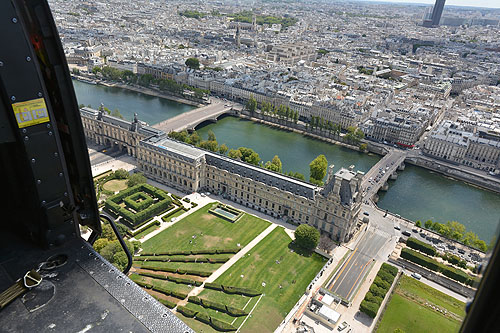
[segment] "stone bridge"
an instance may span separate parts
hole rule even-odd
[[[362,188],[366,191],[365,198],[369,199],[380,190],[387,190],[388,186],[387,181],[389,179],[397,179],[397,170],[404,170],[404,163],[407,153],[406,151],[398,150],[395,149],[390,151],[376,164],[365,174],[362,184]],[[378,181],[376,179],[379,175],[380,177]]]
[[[238,111],[234,108],[233,103],[225,104],[221,101],[189,111],[172,118],[168,119],[153,126],[155,128],[168,133],[172,131],[194,130],[196,126],[205,121],[211,121],[215,122],[222,115],[227,113],[236,114]]]

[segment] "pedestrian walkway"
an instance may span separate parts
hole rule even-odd
[[[273,231],[279,225],[272,224],[257,236],[237,253],[208,277],[203,283],[210,283],[214,281],[230,268],[234,264],[241,258],[245,255],[263,239]],[[204,289],[204,285],[194,288],[187,296],[196,296]]]

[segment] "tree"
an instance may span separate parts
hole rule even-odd
[[[422,225],[421,221],[419,220],[418,219],[415,223],[415,224],[417,227],[421,227]]]
[[[294,178],[305,181],[305,176],[302,174],[298,172],[289,172],[287,175]]]
[[[432,229],[433,223],[433,221],[432,220],[428,220],[424,223],[426,224],[424,225],[426,229]]]
[[[241,153],[242,156],[241,159],[242,160],[248,163],[256,165],[259,165],[260,159],[259,155],[253,149],[245,147],[239,147],[238,149]]]
[[[199,145],[199,144],[201,141],[202,140],[199,134],[195,131],[193,131],[191,135],[189,137],[189,142],[193,145]]]
[[[257,107],[257,102],[252,94],[246,104],[246,109],[250,111],[253,114],[255,111]]]
[[[127,179],[129,176],[129,172],[122,168],[117,170],[114,173],[114,178],[117,179]]]
[[[281,161],[277,155],[275,155],[271,161],[266,162],[265,166],[264,166],[266,169],[281,173],[282,171],[282,163]]]
[[[220,145],[218,149],[220,154],[225,155],[227,152],[229,148],[228,148],[226,144],[221,144],[223,145]]]
[[[199,146],[204,149],[214,152],[217,152],[218,150],[218,145],[217,141],[211,140],[205,140],[207,141],[202,141]]]
[[[141,173],[136,173],[132,175],[131,174],[127,182],[127,185],[130,187],[134,186],[138,184],[142,184],[147,182],[147,180],[145,176]]]
[[[208,133],[208,141],[216,141],[216,137],[213,131],[211,130],[209,130]]]
[[[192,69],[198,69],[200,68],[200,64],[198,59],[196,58],[188,58],[185,63],[185,65]]]
[[[369,146],[365,143],[362,144],[361,143],[359,147],[361,151],[365,151],[367,150],[367,146]]]
[[[299,246],[307,250],[313,250],[317,247],[320,238],[320,234],[318,230],[314,227],[310,226],[306,224],[301,224],[303,225],[298,226],[295,232],[295,243]]]
[[[321,235],[319,243],[318,248],[327,252],[331,251],[333,248],[334,244],[335,244],[327,234],[322,234],[324,235]]]
[[[240,150],[236,149],[230,149],[228,154],[228,158],[229,157],[233,159],[236,159],[241,160],[242,158],[242,154]]]
[[[315,159],[310,163],[310,180],[313,184],[317,184],[318,186],[322,186],[323,184],[323,180],[326,174],[328,163],[326,157],[322,154]]]
[[[118,117],[116,118],[124,119],[123,115],[120,113],[118,109],[116,109],[111,112],[111,116]]]

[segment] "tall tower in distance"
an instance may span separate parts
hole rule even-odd
[[[432,14],[431,18],[432,20],[432,25],[435,26],[439,26],[439,24],[443,10],[445,4],[445,0],[436,0]]]
[[[433,7],[432,13],[429,18],[428,16],[424,14],[423,26],[426,27],[435,27],[439,26],[440,21],[445,3],[445,0],[436,0],[435,4]]]
[[[240,26],[238,21],[238,25],[237,25],[235,38],[236,46],[239,48],[241,44],[240,41]]]

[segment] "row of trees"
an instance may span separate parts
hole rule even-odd
[[[269,115],[277,117],[281,120],[292,121],[296,124],[299,118],[299,112],[292,109],[288,106],[282,105],[277,106],[269,102],[262,102],[260,108],[263,115]],[[327,131],[331,135],[339,136],[341,132],[342,128],[340,124],[337,124],[318,116],[311,116],[310,122],[306,125],[306,129],[313,130]],[[344,141],[350,144],[359,145],[362,150],[366,150],[367,146],[366,144],[360,144],[361,140],[363,140],[365,136],[364,132],[361,129],[351,126],[347,128],[347,132],[344,137]],[[254,113],[259,105],[252,94],[246,104],[246,109],[253,113]]]
[[[277,117],[281,120],[292,121],[296,124],[299,118],[299,113],[288,106],[282,105],[277,106],[268,102],[263,102],[261,105],[262,114],[267,115],[271,115]],[[255,101],[255,99],[251,95],[249,102],[252,100]]]
[[[444,236],[444,237],[456,240],[468,246],[470,246],[485,252],[487,251],[488,247],[485,242],[478,237],[474,232],[470,231],[466,231],[466,227],[462,224],[456,221],[449,221],[444,224],[438,222],[434,222],[431,220],[427,220],[423,226],[427,229],[432,230]],[[422,227],[422,222],[419,220],[416,221],[416,226]]]
[[[184,95],[186,91],[192,91],[195,97],[199,99],[203,98],[206,95],[210,94],[209,90],[193,87],[186,84],[182,84],[170,79],[157,79],[151,74],[146,74],[138,75],[129,70],[122,71],[112,67],[104,66],[103,68],[96,67],[91,71],[95,74],[100,73],[104,78],[108,80],[140,85],[145,87],[149,87],[155,85],[162,91],[163,91],[175,94]],[[190,62],[191,65],[195,67],[195,63]],[[197,58],[192,58],[197,61]],[[198,63],[198,69],[199,67],[199,61]]]
[[[185,129],[184,131],[178,132],[173,131],[168,134],[169,137],[179,141],[194,145],[207,150],[225,155],[233,159],[237,159],[254,165],[260,166],[269,170],[280,173],[283,173],[283,165],[277,154],[275,155],[271,161],[263,162],[257,152],[250,148],[244,147],[240,147],[237,149],[229,149],[226,144],[219,145],[213,131],[208,131],[208,140],[202,140],[201,136],[194,130],[190,135]],[[324,155],[320,155],[310,163],[310,182],[319,186],[323,186],[323,180],[326,174],[328,163]],[[303,174],[296,172],[289,172],[285,175],[302,180],[306,180]]]

